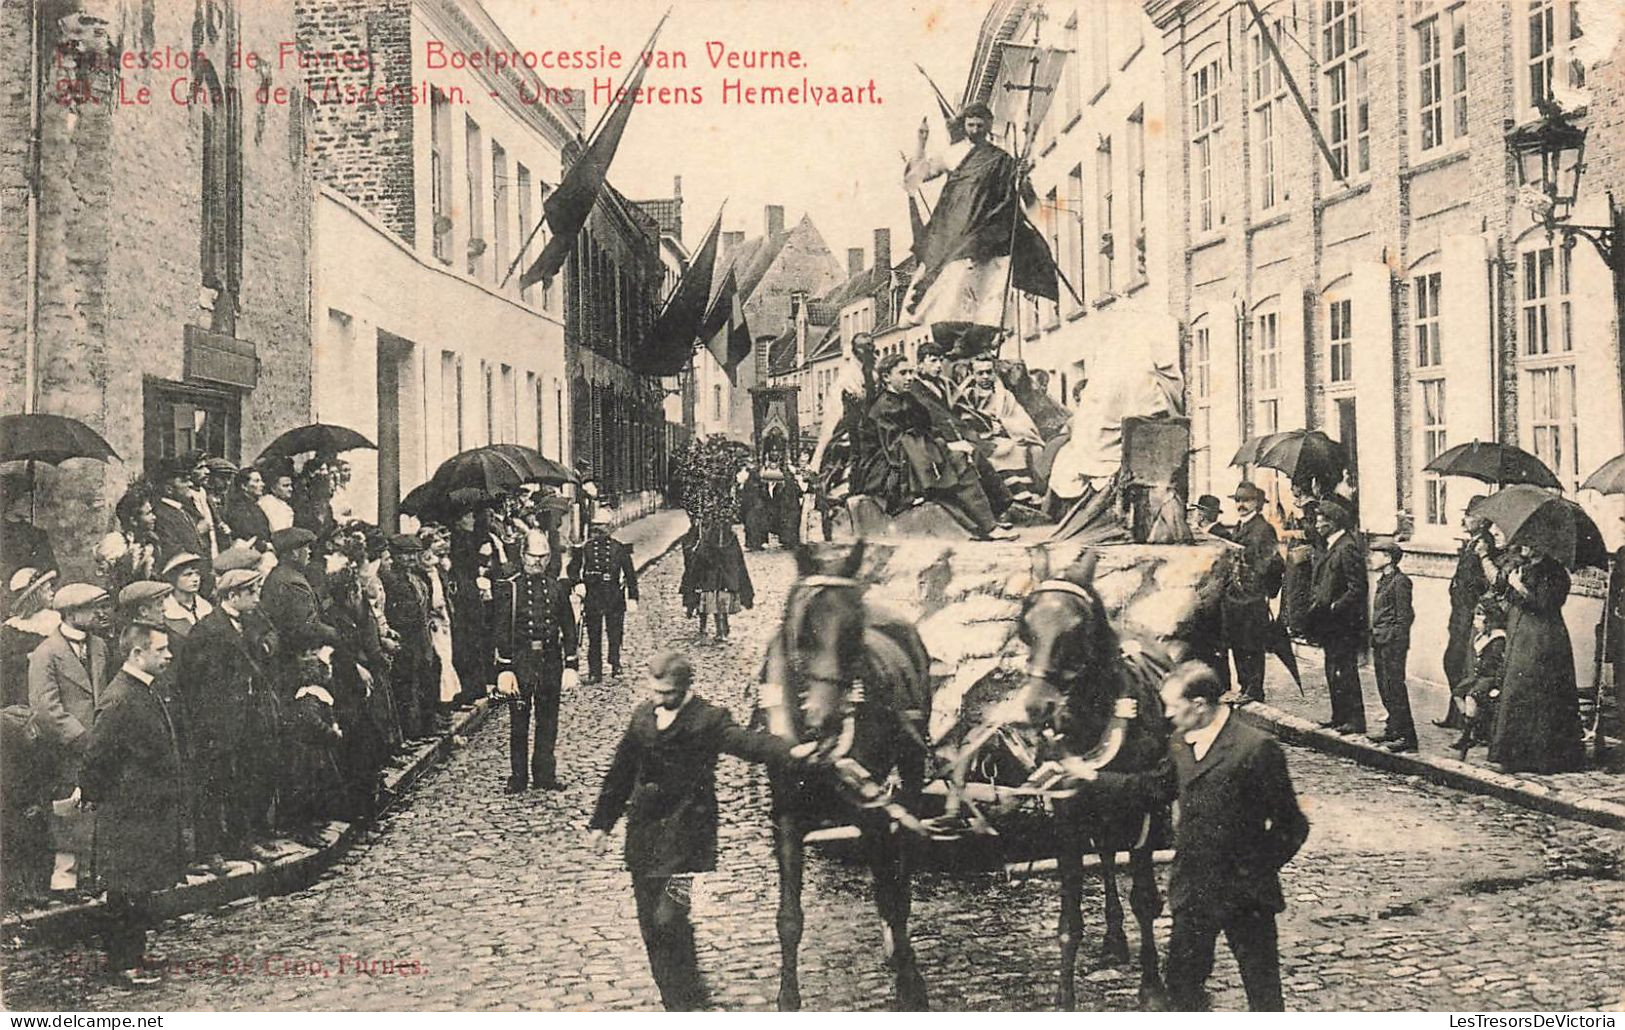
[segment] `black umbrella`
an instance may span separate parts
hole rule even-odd
[[[461,452],[449,458],[437,468],[431,479],[445,495],[458,488],[470,488],[482,490],[493,497],[516,488],[530,478],[527,470],[516,460],[491,447],[481,447]]]
[[[1262,443],[1255,464],[1280,470],[1293,480],[1312,477],[1326,483],[1335,483],[1341,480],[1348,463],[1347,453],[1342,444],[1318,430],[1292,430],[1268,437]]]
[[[280,435],[261,452],[260,460],[271,458],[286,457],[306,453],[332,454],[355,449],[377,449],[376,445],[358,432],[347,427],[322,423],[315,423],[298,427]]]
[[[1264,447],[1282,434],[1267,434],[1262,436],[1252,437],[1245,440],[1235,453],[1230,462],[1232,466],[1257,463]]]
[[[511,459],[525,471],[527,481],[555,485],[580,482],[577,475],[557,462],[547,458],[535,449],[520,444],[492,444],[487,448]]]
[[[1510,544],[1521,545],[1559,561],[1569,568],[1588,566],[1606,568],[1608,557],[1599,529],[1581,506],[1572,501],[1529,484],[1516,484],[1504,488],[1486,497],[1474,507],[1473,513],[1490,521],[1500,528]]]
[[[1498,442],[1475,441],[1446,449],[1424,466],[1424,470],[1446,475],[1467,477],[1495,485],[1525,484],[1556,489],[1562,486],[1554,473],[1536,457],[1514,446]]]
[[[1593,490],[1606,494],[1625,494],[1625,454],[1621,454],[1605,463],[1590,475],[1581,486],[1581,490]]]
[[[400,503],[400,511],[424,521],[450,523],[465,511],[483,507],[495,501],[496,495],[478,487],[461,487],[446,489],[432,479],[411,490]]]
[[[63,416],[47,414],[14,414],[0,417],[0,462],[15,461],[38,461],[53,464],[72,458],[87,458],[100,461],[121,460],[119,456],[101,436],[78,420]]]

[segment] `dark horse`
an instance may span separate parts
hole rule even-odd
[[[1017,630],[1030,655],[1013,714],[1038,736],[1034,751],[1040,763],[1081,760],[1094,768],[1128,772],[1152,769],[1167,752],[1167,730],[1157,686],[1167,666],[1135,646],[1123,648],[1093,585],[1095,557],[1089,553],[1057,578],[1045,579],[1025,598]],[[1102,963],[1121,964],[1129,958],[1116,880],[1115,854],[1126,849],[1132,878],[1130,902],[1140,930],[1141,979],[1139,1001],[1143,1008],[1160,1008],[1165,1002],[1152,924],[1163,908],[1152,857],[1159,838],[1167,836],[1169,812],[1165,805],[1153,810],[1090,785],[1090,790],[1050,790],[1056,818],[1057,860],[1061,888],[1059,1008],[1075,1007],[1075,963],[1082,932],[1081,907],[1084,853],[1099,855],[1105,899],[1106,931],[1100,954]],[[1035,785],[1057,766],[1039,764]]]
[[[781,948],[780,1010],[799,1010],[801,1001],[797,962],[803,923],[802,898],[804,833],[832,818],[858,826],[872,872],[887,961],[895,975],[896,1006],[904,1011],[925,1009],[928,995],[909,940],[911,831],[920,827],[909,810],[921,791],[928,756],[922,733],[930,712],[929,657],[911,622],[865,605],[858,573],[865,547],[861,542],[832,569],[820,569],[807,548],[797,550],[800,578],[791,588],[781,629],[768,648],[756,721],[782,737],[815,749],[821,760],[805,776],[777,770],[769,774],[780,885],[777,925]],[[895,793],[881,787],[895,772],[898,783]]]

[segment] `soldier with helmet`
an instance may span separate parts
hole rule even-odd
[[[577,638],[574,612],[547,534],[537,529],[527,532],[521,558],[522,568],[516,575],[494,584],[492,634],[495,645],[498,695],[510,701],[510,776],[505,790],[517,794],[530,787],[555,791],[564,788],[556,776],[555,746],[562,689],[576,687]],[[535,725],[534,750],[530,739],[533,713]]]

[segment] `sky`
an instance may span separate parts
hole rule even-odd
[[[673,175],[682,176],[685,244],[695,248],[726,197],[723,230],[762,234],[765,205],[783,205],[788,227],[807,212],[844,269],[847,247],[862,247],[870,264],[874,228],[890,227],[894,262],[907,253],[910,237],[901,152],[912,153],[921,118],[931,115],[934,144],[946,143],[932,92],[914,65],[921,64],[953,102],[960,97],[987,2],[983,0],[483,0],[486,8],[519,48],[571,50],[605,46],[630,55],[638,51],[668,5],[673,9],[656,47],[686,53],[687,70],[649,68],[644,86],[700,86],[704,103],[691,106],[641,106],[634,110],[609,180],[632,200],[671,196]],[[804,75],[813,84],[866,86],[873,78],[880,105],[822,106],[741,106],[721,103],[724,78],[743,78],[745,84],[799,86]],[[708,40],[741,51],[800,51],[803,70],[714,70],[707,56]],[[572,85],[594,73],[539,72],[547,84]],[[598,109],[589,107],[588,124],[595,123]]]

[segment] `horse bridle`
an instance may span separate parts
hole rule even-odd
[[[1041,594],[1065,594],[1081,600],[1090,606],[1097,602],[1097,598],[1085,588],[1068,580],[1051,578],[1040,582],[1028,595],[1023,614],[1034,598]],[[1038,669],[1029,661],[1024,671],[1028,677],[1054,686],[1060,686],[1081,677],[1084,673],[1074,670]]]
[[[860,589],[867,585],[855,577],[827,574],[815,574],[802,577],[793,584],[792,593],[808,588]],[[803,672],[798,667],[796,676],[810,683],[840,683],[840,680],[828,677],[818,676]],[[793,657],[797,653],[789,647],[791,642],[786,638],[785,645]],[[788,624],[783,628],[788,629]]]

